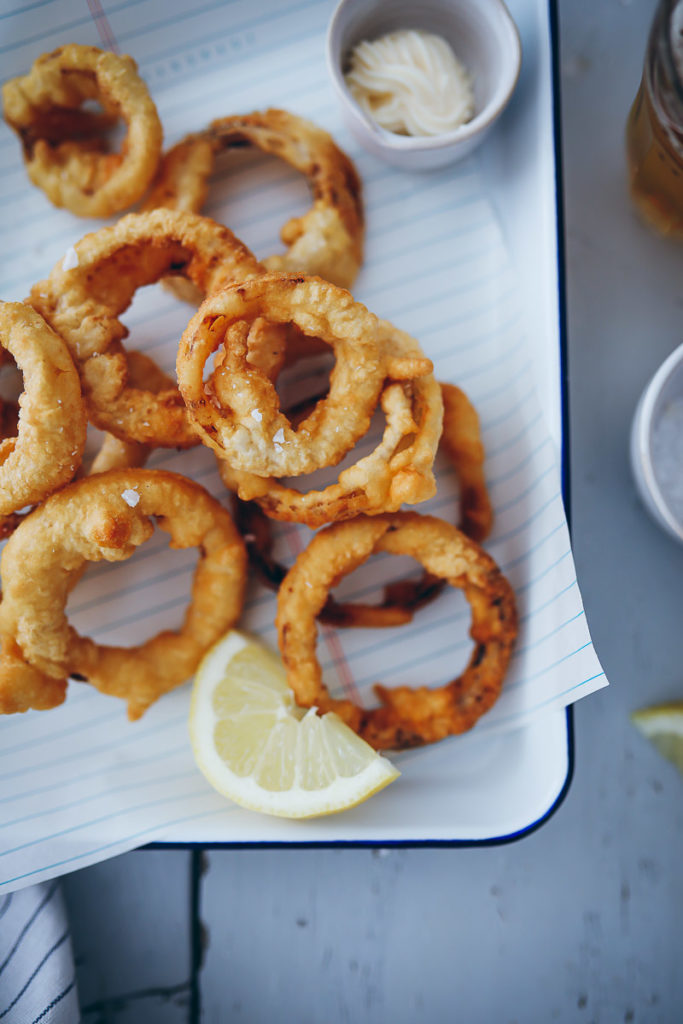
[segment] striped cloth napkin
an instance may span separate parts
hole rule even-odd
[[[74,962],[66,911],[59,883],[52,881],[28,887],[0,898],[0,1023],[10,1024],[76,1024],[80,1019]]]

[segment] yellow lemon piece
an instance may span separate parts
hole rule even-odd
[[[314,709],[301,709],[296,705],[281,660],[257,642],[237,631],[231,631],[206,654],[196,673],[189,722],[192,747],[199,769],[218,792],[244,807],[264,813],[292,818],[305,818],[340,812],[364,801],[400,776],[398,770],[332,713],[319,716]]]
[[[673,762],[683,775],[683,701],[667,704],[640,709],[631,714],[631,719],[638,728],[656,747],[663,756]]]

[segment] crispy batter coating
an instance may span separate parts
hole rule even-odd
[[[95,457],[87,475],[92,475],[112,469],[122,469],[139,467],[144,465],[152,449],[149,445],[122,440],[111,434],[105,434],[100,448]],[[129,381],[133,387],[147,390],[156,394],[174,387],[174,383],[156,364],[153,360],[142,352],[130,351],[127,355]]]
[[[96,426],[124,440],[166,447],[190,447],[199,441],[177,387],[172,386],[158,392],[133,386],[127,358],[122,341],[129,333],[119,318],[130,304],[137,289],[171,273],[190,280],[204,295],[234,280],[242,280],[260,275],[263,268],[248,249],[226,228],[198,215],[161,209],[144,214],[128,214],[115,224],[85,236],[75,247],[77,264],[65,270],[61,260],[46,279],[33,286],[29,300],[66,342],[80,374],[89,417]]]
[[[377,603],[339,602],[330,593],[317,617],[319,622],[339,628],[382,628],[403,625],[410,621],[417,610],[429,602],[440,593],[443,581],[437,580],[425,573],[420,580],[401,581],[385,586],[382,599]],[[258,573],[261,580],[271,589],[277,592],[289,570],[274,558],[271,522],[255,502],[244,502],[235,497],[235,520],[245,541],[250,564]],[[430,581],[423,585],[423,579]]]
[[[199,485],[179,475],[158,470],[132,469],[99,474],[77,481],[56,494],[29,515],[11,537],[2,554],[3,599],[0,608],[0,710],[6,713],[59,704],[69,675],[88,682],[101,691],[127,700],[129,717],[136,720],[156,698],[190,678],[204,653],[237,621],[241,613],[246,575],[246,551],[228,512]],[[193,579],[191,600],[180,630],[162,632],[138,647],[120,648],[100,645],[76,633],[66,617],[66,602],[87,561],[123,561],[153,534],[155,523],[170,534],[173,548],[199,547],[200,555]],[[39,674],[47,678],[42,689]]]
[[[363,259],[364,219],[360,180],[352,162],[337,146],[329,134],[314,124],[283,110],[271,110],[216,119],[206,131],[187,136],[164,156],[153,189],[144,208],[163,206],[200,213],[206,199],[209,179],[218,153],[228,149],[250,145],[283,159],[307,177],[313,197],[313,206],[304,216],[290,219],[281,230],[281,239],[287,247],[286,253],[268,257],[263,262],[270,271],[299,272],[319,276],[345,288],[351,288]]]
[[[442,429],[443,408],[439,386],[431,372],[425,372],[431,364],[423,355],[416,340],[385,321],[379,321],[379,328],[390,362],[393,382],[385,386],[380,398],[380,406],[385,415],[386,423],[382,438],[373,451],[339,473],[337,481],[321,490],[301,492],[273,477],[263,477],[236,469],[224,460],[219,460],[219,470],[225,485],[245,501],[255,500],[267,515],[278,520],[302,523],[314,527],[364,514],[370,515],[397,511],[403,503],[416,504],[433,496],[436,490],[433,463]]]
[[[30,306],[23,303],[0,302],[0,344],[12,357],[23,376],[23,392],[19,399],[19,414],[16,436],[5,436],[0,442],[0,516],[7,517],[26,506],[35,504],[73,478],[80,464],[85,444],[86,418],[78,375],[65,343]]]
[[[210,294],[183,332],[177,359],[178,386],[202,440],[235,469],[258,474],[301,475],[339,462],[368,427],[386,377],[402,378],[431,370],[431,363],[420,353],[395,355],[384,342],[379,320],[346,291],[319,278],[270,274]],[[322,339],[334,350],[336,357],[328,394],[295,429],[280,408],[280,399],[269,377],[247,361],[249,326],[258,317],[275,324],[293,324],[308,335]],[[222,345],[221,360],[205,382],[204,371],[208,359]]]
[[[465,393],[460,388],[448,383],[440,383],[444,408],[443,432],[441,442],[444,451],[454,469],[460,485],[460,529],[468,536],[481,543],[490,533],[493,521],[493,511],[484,474],[485,452],[481,437],[480,423],[476,410]]]
[[[481,543],[491,531],[493,516],[483,471],[485,454],[476,411],[463,391],[451,384],[440,383],[444,406],[444,421],[440,444],[447,454],[460,485],[460,530],[471,538]],[[437,597],[446,585],[445,581],[425,571],[418,579],[399,580],[385,585],[381,600],[373,604],[337,601],[330,593],[318,616],[319,621],[340,628],[358,627],[367,628],[392,627],[410,622],[416,612]],[[236,520],[245,540],[250,561],[266,585],[277,591],[288,570],[272,557],[273,539],[270,521],[255,502],[245,502],[236,497]]]
[[[4,117],[21,139],[27,170],[31,181],[45,192],[52,203],[81,216],[108,217],[129,207],[143,196],[157,170],[162,146],[162,128],[155,106],[132,58],[103,51],[91,46],[69,44],[38,58],[27,75],[10,80],[3,87]],[[127,134],[119,153],[107,152],[106,132],[120,117],[126,122]],[[83,102],[98,100],[104,111],[100,114],[82,109]]]
[[[279,644],[289,683],[300,706],[336,711],[356,732],[377,749],[401,749],[430,743],[470,729],[498,698],[516,636],[517,616],[512,588],[489,555],[454,526],[436,518],[415,513],[397,513],[339,523],[319,532],[298,558],[279,589],[277,623]],[[381,706],[366,711],[349,700],[332,698],[326,688],[316,653],[316,616],[323,607],[330,589],[372,554],[380,551],[412,556],[431,573],[463,591],[471,607],[471,634],[475,647],[465,672],[446,685],[435,688],[398,686],[392,690],[378,684],[375,688]]]

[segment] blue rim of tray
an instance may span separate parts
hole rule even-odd
[[[565,708],[567,755],[567,770],[563,783],[553,801],[541,815],[520,829],[502,835],[476,839],[367,839],[295,841],[286,840],[270,841],[253,840],[204,842],[158,842],[147,844],[142,849],[183,849],[198,852],[214,849],[337,848],[433,848],[480,847],[502,845],[515,842],[537,830],[553,816],[563,803],[571,786],[575,763],[573,707]],[[559,339],[560,359],[560,394],[562,433],[562,453],[561,468],[562,490],[569,530],[571,535],[569,448],[569,407],[567,361],[566,288],[566,271],[564,251],[565,227],[564,223],[561,139],[561,106],[559,64],[559,36],[557,0],[548,0],[551,60],[552,122],[555,182],[557,199],[555,205],[557,246]],[[199,877],[202,869],[198,857],[193,866],[193,876]]]

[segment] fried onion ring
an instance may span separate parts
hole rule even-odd
[[[129,207],[143,196],[157,170],[162,146],[162,129],[155,105],[133,59],[85,45],[69,44],[38,58],[27,75],[7,81],[3,87],[4,117],[21,140],[28,174],[32,183],[42,189],[53,204],[80,216],[108,217]],[[127,134],[119,153],[107,153],[105,133],[120,117],[126,122]],[[100,101],[104,114],[95,114],[80,108],[84,101]]]
[[[214,120],[207,131],[187,136],[164,156],[153,190],[145,204],[146,209],[162,206],[199,213],[204,205],[216,157],[223,150],[251,145],[284,160],[307,177],[314,200],[312,208],[304,215],[289,220],[281,230],[282,241],[288,247],[286,253],[270,256],[262,261],[270,271],[296,272],[319,276],[342,287],[351,288],[363,259],[364,219],[360,180],[352,162],[337,146],[327,132],[308,121],[282,110],[270,110]]]
[[[79,480],[53,496],[27,517],[9,540],[2,554],[3,599],[0,608],[1,665],[0,670],[0,711],[7,712],[49,706],[46,702],[62,693],[68,676],[88,682],[102,692],[127,699],[129,719],[137,719],[156,698],[183,683],[193,674],[202,656],[237,620],[241,612],[246,575],[246,551],[228,512],[199,485],[177,474],[156,470],[133,469],[100,474]],[[87,562],[125,560],[154,533],[154,521],[171,536],[172,548],[199,547],[200,555],[193,579],[191,602],[180,630],[163,632],[141,645],[128,649],[99,645],[75,632],[68,622],[65,609],[67,598]],[[47,691],[40,690],[38,673],[47,677]]]
[[[129,333],[118,317],[128,308],[137,289],[171,273],[191,280],[204,295],[234,280],[240,281],[260,275],[263,269],[248,249],[227,229],[202,216],[161,209],[144,214],[129,214],[113,225],[85,236],[75,247],[78,264],[66,270],[60,261],[47,279],[33,286],[29,302],[66,341],[80,374],[90,421],[100,428],[124,440],[165,447],[190,447],[200,441],[176,386],[158,392],[132,385],[123,340]]]
[[[244,501],[254,500],[269,517],[283,521],[303,523],[313,528],[362,514],[375,515],[384,512],[396,512],[404,503],[416,504],[432,497],[436,490],[433,463],[442,429],[443,408],[439,386],[431,372],[386,386],[380,397],[380,406],[386,417],[386,424],[382,438],[372,452],[340,472],[337,481],[321,490],[313,490],[303,493],[282,483],[274,477],[264,477],[235,469],[224,460],[219,460],[219,471],[224,484]],[[379,321],[379,330],[385,346],[399,364],[405,368],[412,365],[417,375],[424,369],[420,362],[423,357],[418,342],[386,321]]]
[[[454,526],[433,517],[410,513],[400,513],[336,524],[316,534],[305,551],[301,553],[280,588],[276,621],[280,649],[290,686],[300,706],[315,707],[322,713],[332,710],[376,749],[403,749],[430,743],[470,729],[498,698],[516,636],[517,617],[513,590],[490,556]],[[332,699],[322,679],[322,671],[316,656],[316,617],[324,605],[330,589],[371,555],[379,551],[412,556],[430,572],[463,591],[471,607],[471,635],[476,646],[464,673],[446,685],[437,688],[400,686],[392,690],[378,684],[374,689],[381,703],[376,709],[363,709],[348,699]]]
[[[73,478],[81,462],[86,436],[86,416],[77,372],[64,342],[29,305],[4,301],[0,306],[0,344],[12,357],[23,376],[23,392],[19,399],[19,415],[16,436],[6,436],[0,443],[0,517],[9,516],[26,506],[35,504]]]
[[[386,377],[402,380],[431,370],[431,364],[420,351],[395,353],[383,340],[378,319],[344,290],[319,278],[270,274],[210,294],[183,332],[177,359],[178,386],[202,441],[238,470],[259,474],[301,475],[339,462],[368,427]],[[295,430],[280,408],[280,400],[269,376],[247,362],[249,324],[260,317],[272,324],[293,324],[309,336],[320,338],[333,348],[337,358],[331,374],[329,393]],[[209,357],[222,345],[221,360],[205,383],[204,369]]]
[[[440,444],[450,461],[460,486],[460,530],[467,536],[480,543],[487,537],[492,525],[492,509],[483,472],[484,454],[476,411],[463,391],[452,384],[440,383],[444,407],[444,421]],[[424,571],[420,578],[399,580],[385,585],[381,600],[374,604],[338,601],[330,594],[318,616],[320,622],[340,628],[380,628],[397,626],[410,622],[416,612],[437,597],[445,586],[445,581]],[[246,544],[250,562],[266,585],[277,592],[288,570],[273,557],[273,538],[269,520],[255,502],[244,502],[237,498],[235,504],[235,517]]]

